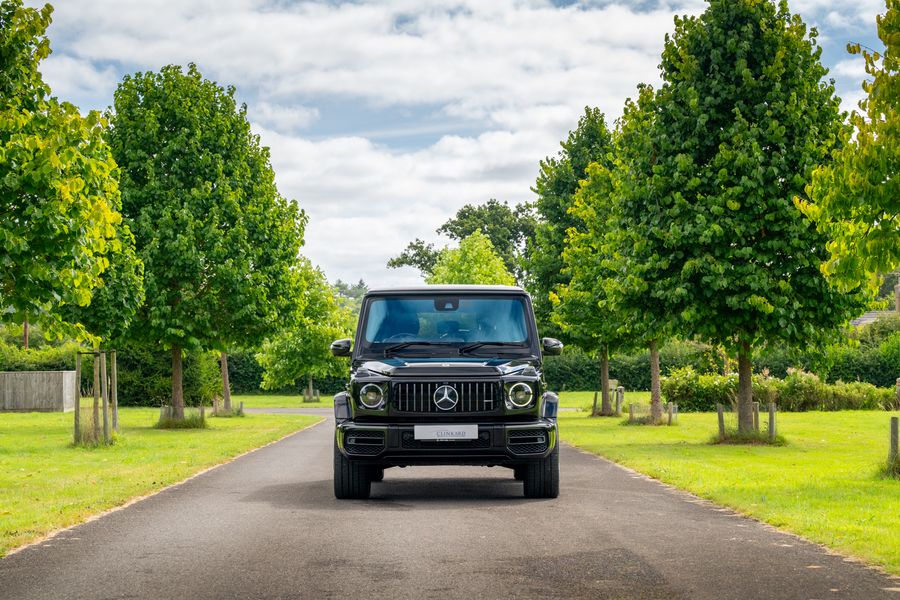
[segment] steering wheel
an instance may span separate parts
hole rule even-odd
[[[417,337],[416,334],[404,332],[402,332],[390,336],[382,340],[382,342],[403,341],[408,341],[412,338]]]

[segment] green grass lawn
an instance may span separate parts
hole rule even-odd
[[[0,413],[0,557],[11,549],[40,537],[51,531],[83,521],[90,516],[184,479],[197,472],[319,421],[320,417],[301,415],[249,415],[243,418],[211,419],[209,428],[200,430],[157,430],[152,427],[159,415],[158,409],[119,408],[121,435],[114,446],[91,449],[71,447],[73,413]]]
[[[247,395],[232,395],[232,403],[236,408],[242,401],[245,408],[314,408],[333,407],[333,395],[320,395],[321,402],[303,402],[303,395],[260,395],[251,394]]]
[[[711,445],[707,443],[717,429],[715,413],[681,413],[677,427],[621,426],[622,418],[591,418],[584,412],[562,412],[560,418],[561,437],[564,441],[746,514],[900,574],[900,480],[880,479],[878,472],[888,456],[889,417],[898,413],[867,411],[780,413],[778,425],[788,444],[782,447]],[[583,393],[565,393],[562,399],[563,405],[584,404]]]

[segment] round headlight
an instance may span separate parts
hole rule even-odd
[[[533,392],[531,386],[523,382],[517,382],[510,387],[508,393],[508,398],[511,404],[517,408],[524,408],[531,404],[533,397]]]
[[[363,386],[360,391],[359,398],[360,402],[365,408],[372,409],[378,409],[383,405],[384,397],[384,392],[381,386],[371,383]]]

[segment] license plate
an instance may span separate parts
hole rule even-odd
[[[478,424],[470,425],[418,425],[414,426],[414,439],[419,440],[444,441],[461,440],[469,440],[478,439]]]

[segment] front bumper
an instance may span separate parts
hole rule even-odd
[[[550,454],[558,442],[558,432],[556,420],[542,419],[531,422],[499,423],[478,423],[478,438],[473,440],[424,441],[414,439],[414,425],[407,423],[392,423],[386,424],[343,422],[336,427],[336,439],[338,447],[345,456],[352,459],[375,464],[396,466],[442,464],[509,465],[526,463]]]

